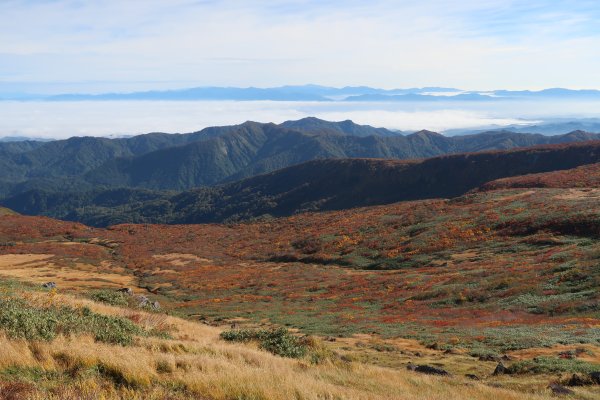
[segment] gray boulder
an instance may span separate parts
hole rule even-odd
[[[572,390],[567,388],[559,384],[553,383],[549,385],[549,387],[554,395],[572,395],[576,393]]]
[[[407,369],[416,372],[432,375],[449,376],[450,374],[446,371],[442,369],[426,365],[415,365],[411,363],[407,364]]]
[[[506,374],[507,372],[507,368],[501,363],[499,363],[496,367],[493,373],[493,375],[497,375]]]
[[[130,288],[129,288],[125,287],[127,288],[122,288],[117,290],[117,292],[119,292],[125,294],[129,296],[133,296],[134,294],[133,290]]]
[[[149,305],[150,304],[150,300],[144,295],[137,295],[135,298],[138,303],[138,307],[145,307]]]

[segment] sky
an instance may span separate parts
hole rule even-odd
[[[600,88],[600,3],[596,0],[369,0],[272,0],[163,0],[0,0],[0,93],[91,93],[210,86],[269,87],[282,85],[311,83],[331,86],[364,85],[386,88],[433,86],[456,87],[467,90],[567,88]]]

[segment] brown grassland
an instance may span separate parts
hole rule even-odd
[[[459,198],[407,202],[335,212],[317,213],[231,225],[122,225],[101,229],[39,217],[27,217],[0,211],[0,274],[3,282],[2,299],[25,299],[35,312],[66,306],[85,317],[98,314],[114,316],[134,324],[133,337],[126,344],[101,341],[97,333],[81,328],[73,334],[60,329],[49,339],[33,339],[13,334],[29,327],[11,324],[13,314],[0,315],[0,329],[7,329],[0,341],[0,381],[4,398],[341,399],[550,399],[550,382],[566,384],[571,376],[600,370],[600,168],[597,164],[572,170],[499,180]],[[262,349],[255,343],[229,343],[218,336],[232,324],[246,329],[286,326],[309,345],[308,355],[297,358],[278,357]],[[108,305],[88,299],[97,291],[128,287],[161,303],[164,313]],[[449,377],[428,376],[405,370],[409,362],[447,369]],[[600,398],[600,385],[570,387],[574,399]],[[502,356],[510,374],[491,375]],[[56,281],[57,291],[39,290],[41,282]],[[464,377],[468,374],[479,376],[477,381]]]
[[[544,395],[526,394],[469,381],[464,378],[438,378],[415,375],[402,369],[380,367],[358,362],[331,359],[319,365],[312,364],[305,360],[295,360],[278,357],[249,345],[225,343],[219,339],[220,328],[208,326],[172,317],[122,309],[104,305],[67,295],[54,295],[52,302],[78,307],[86,306],[99,313],[136,318],[137,322],[146,326],[159,324],[173,334],[171,339],[139,338],[129,347],[99,343],[89,336],[59,337],[51,342],[18,340],[1,337],[0,366],[9,378],[14,372],[37,374],[37,378],[25,383],[4,382],[4,388],[29,398],[83,399],[116,398],[162,399],[166,398],[249,399],[418,399],[426,398],[445,399],[487,399],[492,397],[500,399],[545,399]],[[47,303],[48,293],[29,293],[29,301]],[[411,349],[420,349],[419,345],[411,343]]]

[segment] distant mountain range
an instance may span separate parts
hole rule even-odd
[[[12,196],[34,189],[50,191],[84,191],[99,187],[112,188],[122,187],[181,191],[203,186],[217,185],[273,171],[312,160],[325,159],[360,158],[411,159],[432,157],[446,154],[508,149],[535,145],[577,142],[600,139],[600,135],[581,131],[556,136],[498,131],[451,137],[428,131],[422,131],[405,135],[387,129],[355,124],[351,121],[330,122],[312,118],[306,118],[298,121],[288,121],[281,124],[247,122],[240,125],[206,128],[201,131],[187,134],[152,133],[133,137],[112,139],[91,137],[76,137],[48,142],[29,141],[0,143],[0,197]]]
[[[53,139],[44,138],[38,137],[34,137],[14,136],[7,136],[5,137],[0,137],[0,142],[17,142],[30,141],[34,141],[43,142],[52,141]]]
[[[534,124],[497,126],[495,127],[489,126],[485,131],[498,131],[502,130],[520,133],[536,133],[546,135],[559,135],[575,131],[596,132],[600,132],[600,118],[583,118],[574,120],[570,119],[556,120],[551,120]],[[474,134],[482,132],[482,128],[474,129],[453,129],[444,131],[444,134],[450,136],[470,134]]]
[[[510,99],[510,97],[494,97],[489,95],[485,95],[477,93],[464,93],[448,95],[436,95],[426,94],[410,93],[408,94],[391,95],[387,94],[366,94],[351,96],[344,99],[344,101],[359,102],[440,102],[473,101],[493,101]]]
[[[2,205],[24,214],[45,215],[97,226],[104,226],[121,223],[188,223],[231,222],[259,218],[290,215],[301,212],[345,209],[353,207],[386,204],[401,201],[434,198],[448,198],[461,195],[490,181],[500,178],[573,168],[583,165],[600,162],[600,141],[537,147],[503,151],[450,155],[421,160],[404,161],[373,159],[340,159],[316,160],[236,182],[177,193],[128,188],[110,189],[96,189],[84,192],[49,192],[38,189],[19,194],[2,201]]]
[[[466,91],[454,88],[433,87],[398,89],[383,89],[360,86],[338,88],[315,85],[299,85],[268,88],[208,87],[200,87],[171,90],[160,90],[125,93],[115,93],[83,94],[79,93],[47,95],[20,93],[0,96],[0,100],[29,101],[33,100],[54,101],[160,100],[167,101],[223,100],[250,101],[266,100],[273,101],[338,101],[387,102],[408,101],[412,102],[443,101],[489,101],[563,99],[572,100],[600,100],[600,90],[574,90],[558,88],[547,89],[538,91],[515,91],[503,90],[481,91]]]

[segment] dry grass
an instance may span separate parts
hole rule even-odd
[[[0,275],[20,280],[26,280],[30,282],[41,284],[50,281],[55,281],[61,288],[68,289],[75,289],[101,287],[113,287],[117,288],[130,286],[134,286],[134,278],[130,275],[121,274],[104,271],[99,271],[98,267],[80,262],[76,262],[72,263],[68,266],[62,266],[58,265],[50,260],[55,256],[51,254],[8,254],[4,255],[0,255]]]
[[[600,346],[585,344],[580,345],[558,345],[548,348],[533,348],[510,352],[510,355],[520,360],[533,358],[543,356],[556,356],[560,353],[571,352],[581,352],[577,357],[577,359],[591,363],[600,365]]]
[[[192,254],[188,254],[172,253],[170,254],[166,254],[154,255],[152,256],[154,259],[168,261],[171,265],[178,266],[185,266],[189,264],[194,262],[203,263],[210,263],[211,260],[199,257]]]
[[[501,400],[550,398],[545,395],[525,394],[466,381],[458,377],[440,378],[417,375],[411,372],[342,361],[329,361],[316,366],[305,360],[284,359],[247,345],[225,343],[219,339],[220,329],[168,316],[121,309],[65,295],[57,294],[52,301],[75,307],[89,306],[94,312],[127,317],[144,326],[170,330],[174,340],[151,338],[138,338],[134,346],[125,347],[95,342],[90,336],[60,337],[51,342],[31,342],[0,337],[0,371],[9,368],[35,369],[70,376],[71,380],[46,387],[42,383],[34,386],[10,384],[5,391],[17,393],[12,398],[20,398],[19,390],[27,391],[26,398],[76,398],[80,399],[113,398],[149,399],[154,398],[267,399],[271,400],[306,399],[494,399]],[[43,302],[45,294],[28,294],[31,302]],[[85,374],[91,370],[100,371],[95,375]]]
[[[48,260],[54,256],[51,254],[8,254],[0,256],[0,269],[12,269],[16,266],[23,266],[32,264],[36,264],[41,261]]]
[[[116,381],[141,391],[159,382],[182,385],[191,394],[217,399],[329,399],[341,398],[348,399],[487,399],[492,397],[500,399],[544,398],[537,396],[530,396],[479,385],[467,385],[459,380],[416,376],[406,372],[360,365],[340,366],[333,365],[315,366],[298,361],[284,359],[241,345],[226,345],[214,342],[209,345],[198,343],[176,341],[168,344],[160,341],[141,341],[138,347],[126,348],[95,343],[91,338],[80,337],[72,339],[59,338],[52,343],[38,343],[34,345],[25,342],[0,339],[1,366],[41,367],[50,371],[67,371],[82,370],[98,365]]]
[[[570,189],[564,194],[559,195],[554,197],[557,199],[562,200],[579,200],[596,199],[600,199],[600,189],[587,188],[585,189]]]
[[[0,207],[0,216],[3,215],[15,215],[18,214],[9,209],[2,207]]]

